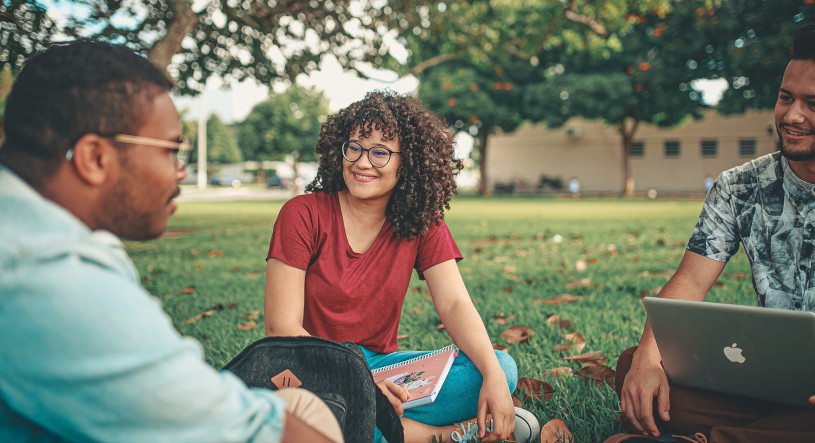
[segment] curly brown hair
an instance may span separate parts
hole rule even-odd
[[[426,234],[431,223],[440,224],[444,210],[450,208],[449,201],[457,192],[455,177],[462,168],[462,162],[454,156],[454,136],[441,118],[425,109],[418,99],[388,91],[374,91],[367,94],[364,99],[354,103],[328,118],[322,126],[315,152],[320,156],[317,176],[306,188],[307,192],[317,191],[336,192],[346,188],[342,173],[343,159],[340,146],[359,128],[361,138],[367,138],[373,130],[380,130],[386,140],[397,140],[401,148],[401,163],[397,172],[398,180],[389,200],[385,216],[394,226],[394,237],[412,240],[417,236]]]

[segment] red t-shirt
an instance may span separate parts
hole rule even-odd
[[[393,236],[393,225],[387,219],[370,248],[363,254],[355,253],[348,244],[337,193],[315,192],[293,198],[282,207],[275,223],[267,259],[276,258],[289,265],[306,271],[303,326],[310,334],[336,341],[351,341],[377,352],[389,353],[397,349],[397,332],[402,306],[414,267],[420,273],[433,266],[450,259],[461,260],[461,255],[446,224],[431,225],[427,236],[420,236],[411,241]]]

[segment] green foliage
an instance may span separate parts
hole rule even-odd
[[[579,200],[548,198],[455,198],[445,218],[464,257],[458,267],[493,342],[505,345],[518,364],[520,377],[532,377],[552,384],[557,392],[548,402],[518,396],[542,424],[555,417],[564,420],[579,442],[598,442],[623,429],[615,420],[620,412],[613,389],[572,377],[557,379],[543,373],[548,369],[566,366],[577,372],[579,365],[562,359],[566,354],[552,352],[552,347],[565,342],[564,332],[581,332],[587,341],[583,352],[603,350],[607,366],[614,369],[619,353],[637,343],[646,319],[640,298],[644,292],[664,285],[678,264],[700,210],[702,200],[629,200],[607,199]],[[263,303],[265,260],[272,226],[283,201],[214,203],[182,202],[176,216],[171,219],[169,233],[157,241],[127,244],[146,289],[160,300],[179,332],[202,342],[207,361],[219,369],[251,342],[263,337]],[[453,342],[447,333],[437,328],[439,322],[424,282],[413,276],[403,309],[398,332],[408,336],[399,342],[399,349],[435,349]],[[707,298],[712,301],[755,305],[747,257],[741,252],[732,259]],[[536,332],[526,343],[506,344],[500,333],[511,325],[525,325]],[[538,301],[568,294],[584,297],[571,303],[548,305]],[[572,327],[561,329],[546,321],[552,313],[572,322]],[[501,313],[517,317],[503,326],[493,319]],[[254,320],[256,327],[243,331],[237,327]],[[572,287],[573,282],[588,278],[589,285]],[[585,260],[588,269],[579,272],[576,262]],[[197,315],[210,311],[211,315],[196,320]]]
[[[63,20],[51,22],[40,2],[22,0],[0,1],[0,64],[19,69],[27,58],[65,36],[106,41],[129,46],[169,72],[182,92],[192,93],[202,88],[210,76],[217,75],[229,81],[253,78],[266,85],[277,79],[294,79],[297,74],[316,70],[323,55],[331,54],[347,69],[357,69],[364,63],[380,66],[392,59],[388,51],[387,30],[396,24],[390,21],[393,7],[409,14],[418,3],[411,1],[392,1],[386,9],[379,2],[344,0],[317,2],[310,0],[270,1],[168,0],[118,1],[97,2],[91,1],[53,0],[50,4],[63,14]]]
[[[15,72],[19,71],[24,61],[36,53],[44,49],[47,45],[54,38],[58,31],[55,24],[47,15],[47,8],[35,1],[27,0],[5,0],[0,3],[0,70],[11,70]]]
[[[312,161],[316,159],[314,151],[321,124],[328,112],[328,103],[322,92],[312,88],[306,88],[293,84],[281,93],[272,92],[268,99],[256,105],[243,122],[238,125],[238,140],[246,160],[280,160],[293,153],[297,153],[300,161]]]
[[[697,26],[705,32],[712,48],[708,58],[699,62],[699,69],[720,71],[719,77],[727,79],[729,86],[717,107],[719,112],[725,114],[740,114],[749,109],[772,109],[777,101],[778,89],[789,58],[795,31],[807,24],[815,22],[815,4],[809,1],[798,1],[731,0],[723,2],[711,13],[696,15]]]
[[[235,163],[243,160],[243,156],[238,147],[235,136],[230,128],[225,125],[215,113],[207,121],[207,125],[206,129],[207,135],[207,158],[208,162],[221,163]]]

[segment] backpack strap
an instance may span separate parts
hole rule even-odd
[[[404,432],[400,417],[397,414],[387,397],[381,391],[378,387],[375,389],[376,405],[376,425],[380,430],[384,438],[390,443],[404,443]]]

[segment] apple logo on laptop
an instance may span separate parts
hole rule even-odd
[[[729,361],[737,363],[744,363],[746,360],[742,353],[742,349],[737,347],[737,343],[733,343],[730,347],[725,347],[723,351],[725,356]]]

